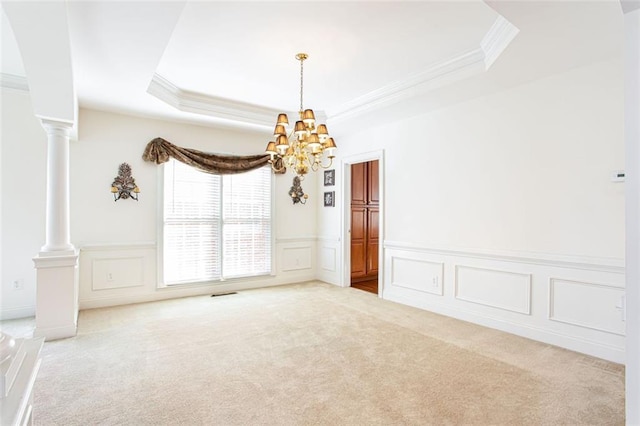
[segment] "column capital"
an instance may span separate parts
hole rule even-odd
[[[61,136],[69,138],[71,130],[73,127],[73,123],[71,122],[54,120],[50,119],[40,118],[41,124],[47,133],[47,134]]]

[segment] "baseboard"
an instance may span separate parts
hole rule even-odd
[[[97,297],[80,300],[79,306],[81,310],[150,302],[186,297],[200,296],[218,293],[223,293],[278,286],[314,280],[316,278],[309,274],[300,275],[286,279],[266,279],[247,281],[238,281],[218,282],[215,284],[204,284],[159,288],[152,292],[135,294],[109,296],[105,297]]]
[[[488,316],[449,305],[430,303],[413,298],[407,298],[399,296],[389,296],[385,294],[384,299],[458,319],[509,333],[556,346],[607,360],[612,362],[625,364],[625,348],[609,345],[556,332],[537,327],[509,322],[502,319]]]
[[[414,244],[385,241],[383,294],[386,299],[427,310],[615,362],[625,363],[625,325],[622,314],[625,294],[624,266],[620,259],[589,258],[583,256],[542,254],[510,251],[465,250],[431,247],[420,247]]]
[[[13,308],[3,309],[0,310],[0,320],[6,320],[26,318],[35,316],[36,309],[35,305],[29,305],[27,306],[17,307]]]
[[[50,341],[72,337],[76,336],[77,332],[77,324],[70,324],[65,326],[59,327],[50,327],[48,328],[36,327],[34,331],[34,337],[44,337],[46,341]]]

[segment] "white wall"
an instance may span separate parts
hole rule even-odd
[[[158,135],[176,144],[211,151],[243,154],[263,151],[266,138],[260,133],[218,129],[81,109],[78,141],[71,142],[71,240],[80,250],[80,301],[83,308],[300,281],[317,277],[338,284],[342,276],[341,228],[343,219],[341,159],[383,149],[385,159],[383,260],[384,279],[382,283],[384,297],[618,361],[623,361],[624,339],[617,301],[624,291],[623,259],[624,253],[624,184],[610,182],[610,172],[623,168],[622,101],[622,62],[610,60],[394,123],[387,123],[355,134],[336,134],[339,146],[335,187],[326,188],[311,174],[302,185],[311,197],[307,205],[292,205],[287,195],[293,176],[276,176],[276,277],[160,290],[155,282],[158,167],[140,160],[146,143]],[[33,113],[27,94],[2,89],[2,317],[7,318],[33,314],[35,295],[35,273],[31,259],[44,242],[46,138]],[[142,191],[139,202],[124,199],[114,204],[109,188],[121,162],[128,162]],[[336,208],[323,208],[321,197],[324,190],[336,190]],[[107,266],[120,273],[106,285],[99,271]],[[24,289],[12,291],[12,280],[23,279]]]
[[[385,169],[384,236],[384,297],[620,361],[624,359],[624,329],[617,303],[624,289],[624,184],[610,182],[611,171],[624,169],[622,61],[612,59],[433,112],[338,137],[340,158],[384,149]],[[319,209],[319,253],[324,251],[323,242],[336,238],[344,210]]]
[[[73,243],[81,249],[80,268],[80,308],[86,308],[175,297],[310,280],[315,277],[315,205],[316,201],[314,176],[309,177],[303,186],[311,198],[306,205],[293,205],[288,194],[293,175],[276,175],[275,238],[276,276],[208,284],[158,289],[156,285],[158,199],[160,166],[142,160],[141,155],[147,143],[156,137],[161,137],[177,145],[212,152],[242,155],[262,153],[268,141],[268,131],[256,132],[211,128],[81,109],[79,125],[79,141],[71,144],[71,230]],[[140,201],[126,200],[114,201],[109,189],[121,162],[128,162],[132,168],[132,174],[141,190]],[[112,281],[106,282],[103,275],[106,269],[115,274]]]
[[[71,241],[80,251],[80,308],[86,308],[167,298],[308,280],[316,277],[316,205],[315,176],[308,177],[302,185],[310,197],[306,205],[293,205],[288,194],[293,175],[276,175],[275,238],[276,276],[207,285],[184,286],[157,290],[156,281],[157,262],[156,258],[159,166],[143,161],[141,157],[146,144],[156,137],[162,137],[178,145],[213,152],[243,155],[263,152],[269,133],[221,129],[136,117],[85,109],[81,109],[79,119],[79,138],[70,145],[71,209]],[[32,259],[44,242],[46,163],[46,137],[29,103],[29,95],[3,89],[2,158],[2,318],[14,318],[33,315],[35,311],[35,272]],[[115,203],[109,188],[122,162],[128,162],[141,192],[139,201],[121,200]],[[24,279],[24,289],[15,291],[11,289],[13,279]],[[106,283],[100,271],[109,267],[115,278]]]
[[[0,318],[16,318],[35,315],[35,285],[36,275],[32,259],[39,251],[45,240],[45,210],[46,160],[47,138],[39,121],[35,117],[28,93],[12,89],[1,88],[1,134],[2,156],[0,165],[1,199],[1,274],[1,289]],[[15,280],[20,283],[21,288],[13,289]]]

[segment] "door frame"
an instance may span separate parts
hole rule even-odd
[[[342,259],[342,276],[340,285],[343,287],[351,287],[351,238],[350,234],[351,224],[351,165],[375,160],[379,161],[379,178],[378,187],[380,200],[379,205],[378,280],[378,297],[383,298],[384,286],[384,204],[385,197],[384,194],[384,169],[384,150],[377,150],[369,152],[351,155],[341,159],[342,173],[342,219],[341,223]]]

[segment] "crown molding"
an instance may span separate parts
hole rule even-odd
[[[148,93],[169,105],[181,111],[200,114],[250,125],[271,127],[279,111],[269,108],[256,105],[184,90],[155,72],[147,90]]]
[[[482,49],[478,48],[433,65],[425,70],[412,76],[407,79],[394,82],[345,103],[327,112],[332,123],[340,122],[392,104],[404,99],[426,92],[476,74],[485,69],[484,56]]]
[[[500,14],[496,19],[481,41],[479,47],[432,65],[423,71],[413,75],[407,79],[389,84],[343,104],[336,108],[328,111],[329,116],[332,123],[340,122],[371,111],[390,105],[399,101],[470,77],[487,71],[520,31]]]
[[[29,92],[28,80],[24,77],[11,74],[4,73],[0,73],[0,87],[12,89],[27,92]]]
[[[495,61],[509,45],[519,32],[519,29],[501,15],[499,15],[492,26],[483,38],[480,44],[480,47],[484,53],[486,70],[488,70]]]
[[[274,126],[277,115],[283,111],[257,105],[204,94],[181,89],[170,81],[155,72],[147,90],[148,93],[167,104],[181,111],[211,116],[220,119],[232,121],[237,124],[257,126],[270,128]],[[326,122],[326,113],[322,111],[315,111],[317,122]],[[298,113],[286,112],[292,116]]]
[[[515,38],[520,30],[502,16],[498,16],[480,42],[478,47],[432,65],[426,69],[405,79],[396,81],[342,104],[335,108],[327,111],[316,111],[316,121],[325,123],[328,117],[332,123],[338,123],[409,98],[487,71]],[[185,90],[155,72],[146,92],[178,110],[209,116],[247,126],[272,127],[279,111],[271,108]]]

